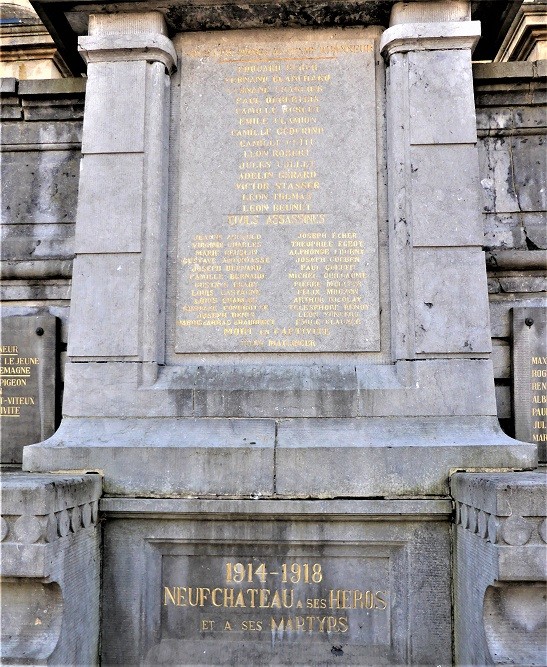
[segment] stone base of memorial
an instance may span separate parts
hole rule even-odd
[[[456,470],[525,469],[535,467],[536,446],[515,441],[501,431],[495,417],[486,418],[457,416],[440,418],[430,417],[308,419],[118,418],[64,418],[61,428],[47,441],[25,448],[24,469],[31,471],[60,471],[71,469],[102,472],[106,493],[141,497],[190,495],[313,498],[358,497],[405,495],[447,495],[449,475]]]
[[[453,557],[454,640],[456,664],[475,665],[509,664],[520,665],[543,665],[547,654],[547,608],[545,598],[545,583],[547,579],[546,543],[547,539],[547,493],[545,470],[528,473],[458,473],[452,479],[451,487],[456,506]]]
[[[104,545],[105,563],[103,598],[102,658],[104,664],[193,665],[250,664],[344,664],[450,664],[451,640],[449,500],[289,501],[266,501],[103,498],[101,507],[107,519]]]

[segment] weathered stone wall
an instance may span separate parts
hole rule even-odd
[[[67,79],[19,82],[15,79],[5,78],[0,80],[0,106],[2,153],[1,164],[1,292],[2,316],[52,314],[60,321],[59,368],[62,382],[66,347],[73,251],[74,227],[76,215],[85,79]]]
[[[498,414],[503,426],[509,433],[513,434],[511,365],[512,327],[512,308],[524,306],[545,306],[547,294],[547,227],[544,220],[547,207],[547,192],[545,186],[546,160],[546,120],[545,103],[547,60],[537,63],[525,62],[478,64],[474,69],[481,184],[483,192],[484,240],[489,279],[490,309]]]
[[[1,297],[3,313],[7,315],[52,313],[61,320],[61,362],[66,348],[79,167],[85,79],[67,79],[55,81],[20,81],[4,78],[1,83],[2,157]],[[546,67],[544,61],[539,63],[523,62],[476,65],[474,70],[485,237],[484,243],[489,274],[493,352],[499,417],[508,433],[513,433],[511,362],[511,309],[516,306],[539,306],[547,303],[547,231],[544,218],[547,205],[544,181],[546,169],[545,135],[547,126],[545,108]]]

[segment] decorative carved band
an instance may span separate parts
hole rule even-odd
[[[11,542],[23,544],[50,543],[56,540],[78,532],[84,529],[94,528],[98,522],[98,501],[96,500],[81,505],[44,515],[8,515],[0,517],[0,541],[7,543]]]
[[[455,524],[475,534],[493,544],[504,544],[512,546],[521,546],[529,544],[536,544],[547,543],[547,518],[540,516],[529,516],[525,517],[516,515],[506,516],[498,516],[458,501],[456,501],[456,509]]]

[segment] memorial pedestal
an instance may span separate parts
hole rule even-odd
[[[480,33],[465,1],[395,4],[390,28],[263,30],[179,34],[170,40],[160,12],[92,15],[80,49],[89,63],[63,424],[52,439],[25,449],[24,467],[29,470],[89,470],[104,474],[105,554],[103,657],[104,664],[320,664],[435,664],[451,662],[449,479],[458,470],[519,470],[536,466],[536,447],[507,438],[497,426],[480,207],[471,53]]]
[[[521,469],[535,466],[535,447],[508,439],[497,427],[479,201],[471,54],[480,26],[468,20],[463,3],[453,9],[459,20],[432,3],[418,12],[424,23],[410,23],[408,10],[394,9],[393,25],[382,34],[378,28],[187,33],[170,42],[160,13],[92,16],[89,37],[81,38],[81,50],[89,64],[70,332],[62,428],[49,440],[26,450],[24,466],[30,470],[87,469],[103,472],[107,492],[119,495],[200,495],[314,497],[445,494],[452,471],[463,469]]]

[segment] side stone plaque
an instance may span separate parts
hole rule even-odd
[[[2,463],[20,463],[22,459],[22,447],[46,439],[54,433],[56,414],[56,364],[57,318],[51,315],[26,316],[3,316],[1,322],[1,334],[0,353],[1,357],[0,380],[0,407]]]
[[[181,34],[175,41],[181,57],[180,186],[178,241],[176,352],[228,352],[379,351],[380,343],[377,184],[377,106],[376,29],[246,31],[223,34]]]
[[[539,459],[545,461],[547,457],[547,309],[538,307],[513,308],[513,368],[514,390],[515,434],[518,439],[538,444]]]

